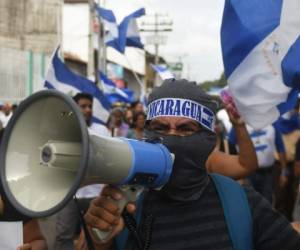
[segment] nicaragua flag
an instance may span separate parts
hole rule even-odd
[[[247,123],[253,127],[258,129],[263,127],[276,121],[279,116],[287,111],[292,109],[295,104],[299,92],[300,80],[300,17],[299,13],[300,7],[300,0],[226,0],[225,4],[221,34],[222,49],[225,72],[229,85],[229,89],[232,94],[239,112]]]
[[[120,42],[120,48],[124,49],[122,53],[124,53],[125,49],[126,46],[135,47],[143,49],[144,45],[142,44],[136,19],[144,15],[145,15],[145,8],[141,8],[136,11],[125,17],[119,26]]]
[[[93,122],[103,124],[107,122],[109,115],[110,104],[106,97],[101,91],[93,82],[86,78],[76,74],[71,71],[61,60],[58,55],[59,47],[55,52],[49,69],[46,78],[44,86],[49,89],[55,89],[69,95],[71,94],[73,96],[79,92],[90,93],[93,97]]]
[[[118,88],[114,82],[107,77],[104,73],[100,72],[99,72],[101,84],[102,84],[103,90],[104,93],[110,102],[112,104],[116,102],[120,102],[131,103],[133,100],[133,91],[132,91],[128,89],[122,89]]]
[[[119,51],[121,51],[119,39],[119,29],[114,13],[110,10],[99,7],[96,3],[95,6],[95,10],[97,11],[99,19],[101,19],[104,24],[106,31],[104,36],[104,40],[105,44],[114,48]]]
[[[151,64],[152,67],[155,72],[159,75],[162,80],[171,79],[176,77],[174,75],[167,67],[159,65],[155,65]]]
[[[104,41],[107,45],[112,47],[121,53],[124,53],[126,46],[136,47],[142,49],[143,45],[140,38],[139,30],[137,24],[136,19],[144,15],[145,15],[145,10],[146,9],[142,8],[136,11],[125,17],[118,26],[114,13],[110,10],[102,8],[95,4],[95,8],[99,16],[104,24],[107,31],[104,38]]]

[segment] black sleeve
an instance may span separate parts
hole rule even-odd
[[[295,155],[295,161],[300,161],[300,139],[299,139],[296,144]]]
[[[274,210],[269,202],[259,194],[252,188],[246,186],[246,191],[248,198],[252,214],[253,220],[253,228],[254,250],[295,250],[300,249],[300,235],[292,227],[289,221],[282,215],[278,212]]]
[[[9,201],[7,197],[6,197],[2,186],[0,181],[0,193],[2,200],[4,204],[4,210],[3,214],[0,214],[0,221],[23,221],[24,224],[30,220],[32,218],[26,217],[28,216],[23,215],[16,210]]]

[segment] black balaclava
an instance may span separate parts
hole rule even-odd
[[[162,138],[162,142],[171,152],[175,154],[175,160],[171,176],[167,184],[157,193],[174,202],[183,202],[198,200],[209,183],[209,178],[206,169],[205,164],[209,155],[215,147],[216,139],[214,132],[206,128],[202,127],[201,130],[189,136],[162,135],[154,131],[150,130],[148,125],[150,121],[146,121],[146,135],[149,139],[158,137]],[[193,82],[189,82],[186,80],[165,80],[160,87],[155,88],[149,98],[149,104],[157,100],[169,98],[178,98],[192,101],[206,107],[207,108],[214,113],[218,104],[198,86]]]

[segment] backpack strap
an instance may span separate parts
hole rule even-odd
[[[251,212],[249,206],[248,199],[244,190],[238,183],[230,178],[216,174],[210,174],[217,190],[219,197],[221,201],[227,225],[232,242],[234,250],[253,250],[253,222]]]
[[[129,230],[125,227],[121,233],[115,238],[115,249],[118,250],[129,250],[134,249],[134,246],[132,245],[132,241],[129,240]],[[136,202],[136,211],[134,215],[135,221],[136,219],[136,224],[139,225],[140,220],[141,222],[142,212],[142,206],[144,198],[144,193],[142,193],[138,198]]]

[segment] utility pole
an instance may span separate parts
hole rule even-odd
[[[156,66],[159,62],[159,43],[157,42],[154,43],[155,49],[155,58],[154,62]],[[155,23],[154,21],[155,29],[155,37],[158,37],[158,15],[159,14],[155,13]]]
[[[57,6],[58,11],[57,16],[57,32],[58,44],[60,47],[60,48],[59,52],[62,59],[64,58],[63,55],[63,20],[63,16],[64,0],[57,0]]]
[[[94,55],[93,36],[93,30],[94,12],[94,0],[89,0],[89,24],[88,43],[88,59],[87,72],[87,76],[90,77],[94,75]]]
[[[146,36],[146,44],[150,45],[154,45],[154,63],[155,65],[159,64],[159,47],[160,45],[164,45],[166,42],[166,38],[167,38],[165,34],[167,32],[171,32],[173,23],[171,19],[166,15],[158,14],[160,13],[156,13],[153,15],[147,15],[148,19],[148,20],[141,23],[142,27],[140,30],[142,32],[146,32],[150,34]],[[156,85],[157,85],[158,81],[158,76],[159,75],[155,74],[155,79],[150,81]],[[148,85],[148,79],[147,74],[145,78],[146,85]],[[146,63],[146,73],[147,71],[147,67],[149,67]]]
[[[141,23],[142,27],[140,30],[142,32],[146,32],[153,33],[146,37],[146,39],[148,44],[154,45],[154,50],[155,56],[154,63],[157,64],[159,63],[159,46],[165,44],[166,42],[166,37],[164,34],[167,32],[171,32],[173,23],[171,19],[166,15],[158,14],[160,13],[155,13],[155,14],[151,16],[146,16],[155,20],[147,22],[145,21]]]

